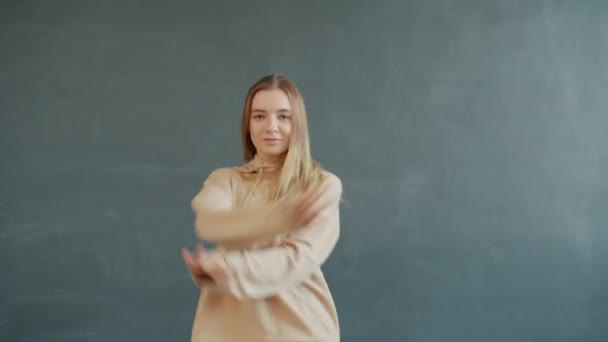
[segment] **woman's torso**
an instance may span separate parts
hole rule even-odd
[[[210,287],[202,288],[194,323],[192,341],[216,342],[297,341],[339,341],[339,324],[334,302],[322,272],[319,266],[305,281],[296,286],[283,289],[275,295],[262,299],[251,299],[239,300],[228,293]],[[235,169],[231,177],[232,203],[235,208],[260,206],[268,203],[268,198],[276,183],[276,172],[242,174]],[[280,246],[285,236],[278,236],[271,239],[247,241],[216,246],[222,250],[247,250]]]

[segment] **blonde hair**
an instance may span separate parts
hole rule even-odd
[[[280,89],[287,95],[291,108],[291,129],[288,150],[284,160],[273,199],[279,199],[295,186],[297,190],[306,190],[320,182],[323,168],[317,162],[312,159],[310,145],[306,111],[303,99],[300,92],[295,84],[285,76],[280,74],[272,74],[263,77],[253,84],[249,89],[246,96],[243,109],[241,126],[242,148],[244,161],[248,162],[253,159],[257,152],[250,135],[250,122],[252,101],[258,91],[265,90]]]

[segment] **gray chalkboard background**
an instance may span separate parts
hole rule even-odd
[[[0,341],[188,341],[198,292],[188,277],[178,250],[195,245],[190,201],[211,169],[240,164],[239,114],[247,87],[258,78],[271,72],[283,72],[297,82],[307,102],[314,157],[344,180],[341,241],[324,269],[337,302],[344,341],[494,341],[608,341],[608,1],[510,0],[310,1],[3,1],[0,7],[0,254]]]

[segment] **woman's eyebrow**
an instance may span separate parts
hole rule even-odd
[[[266,113],[266,110],[257,108],[251,110],[252,113]],[[280,108],[282,109],[278,109],[277,112],[282,114],[289,113],[290,111],[289,109],[285,108]]]

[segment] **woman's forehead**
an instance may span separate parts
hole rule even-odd
[[[280,89],[272,89],[270,90],[261,90],[256,93],[253,98],[252,103],[252,111],[261,110],[259,111],[278,110],[290,110],[291,107],[289,99],[285,93],[285,92]]]

